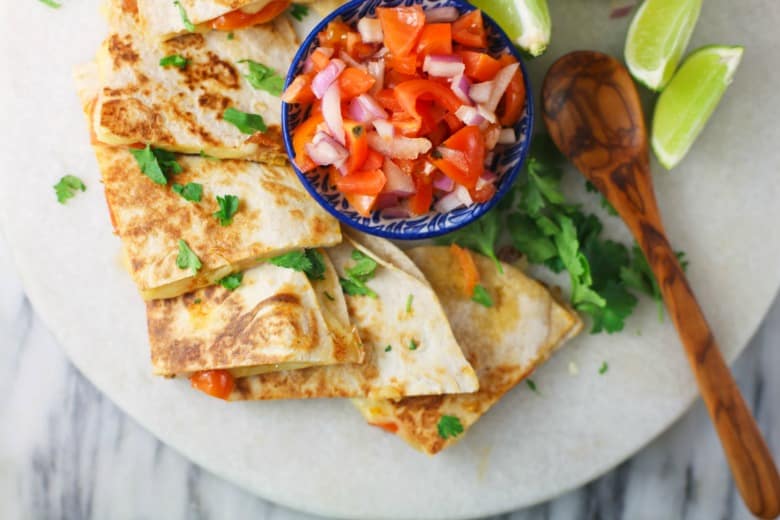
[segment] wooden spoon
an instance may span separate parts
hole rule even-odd
[[[562,56],[549,70],[543,86],[543,115],[551,137],[558,147],[602,193],[618,212],[643,250],[659,283],[663,298],[683,344],[700,390],[723,446],[738,488],[749,510],[760,518],[774,518],[780,515],[780,477],[764,440],[721,354],[708,324],[665,233],[653,189],[643,111],[634,83],[625,68],[614,58],[597,52],[581,51]]]

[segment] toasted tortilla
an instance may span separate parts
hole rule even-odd
[[[339,224],[308,195],[289,166],[275,166],[236,160],[216,160],[191,156],[178,156],[177,161],[184,170],[169,182],[184,185],[190,182],[203,184],[203,194],[201,203],[188,202],[167,186],[157,185],[142,173],[135,159],[126,149],[94,142],[93,145],[104,185],[106,199],[115,231],[122,240],[129,270],[144,299],[171,298],[214,283],[229,274],[249,268],[268,258],[298,249],[330,246],[342,241]],[[89,65],[76,70],[76,79],[83,104],[87,113],[95,92],[95,65]],[[213,215],[218,209],[216,195],[238,195],[240,205],[231,225],[223,227]],[[197,273],[177,267],[178,242],[181,238],[198,257],[204,266]]]
[[[265,91],[256,89],[242,76],[248,72],[248,65],[239,61],[249,59],[266,65],[282,76],[286,74],[298,45],[298,40],[289,20],[285,16],[269,24],[236,31],[230,40],[225,33],[188,34],[162,43],[153,42],[143,37],[135,14],[124,11],[122,0],[111,0],[108,4],[109,35],[99,49],[97,59],[100,78],[100,89],[94,112],[94,129],[97,139],[105,144],[126,146],[142,143],[172,151],[191,154],[205,153],[219,158],[239,158],[274,164],[285,164],[287,160],[281,135],[281,99]],[[235,126],[223,120],[222,116],[227,107],[262,116],[269,130],[248,135],[243,133]],[[180,55],[189,61],[184,68],[159,66],[160,59],[170,55]]]
[[[366,296],[345,296],[350,317],[358,329],[366,354],[365,363],[269,373],[238,379],[230,400],[247,400],[346,397],[364,397],[396,399],[406,396],[475,392],[478,388],[477,378],[456,340],[436,295],[430,287],[386,261],[362,244],[348,237],[344,243],[328,250],[339,275],[344,277],[348,268],[354,265],[352,254],[357,248],[379,263],[374,277],[366,283],[377,295],[376,299]],[[392,243],[386,242],[385,250],[393,249]],[[411,295],[411,306],[407,313],[407,304]]]
[[[153,368],[156,374],[166,376],[186,375],[201,370],[227,369],[236,377],[245,377],[253,374],[283,369],[292,369],[341,363],[361,363],[365,356],[357,331],[350,323],[336,272],[326,253],[321,250],[325,260],[326,270],[325,279],[310,281],[304,273],[267,263],[244,272],[241,286],[233,291],[217,286],[208,287],[178,298],[147,302],[147,316]]]
[[[409,256],[426,275],[441,300],[456,337],[479,378],[480,390],[472,394],[405,398],[399,401],[358,399],[353,401],[368,422],[394,432],[413,447],[428,454],[435,454],[463,437],[464,433],[445,439],[439,435],[438,425],[443,415],[458,418],[465,432],[507,392],[528,376],[568,339],[580,332],[582,323],[576,314],[559,303],[543,285],[529,278],[516,268],[503,264],[504,273],[500,274],[491,260],[480,255],[473,255],[483,284],[495,303],[490,309],[464,296],[462,271],[447,247],[421,247],[408,251]]]

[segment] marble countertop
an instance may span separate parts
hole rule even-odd
[[[263,501],[197,467],[150,435],[103,396],[70,364],[47,329],[33,311],[14,270],[9,251],[0,239],[0,417],[0,519],[199,519],[244,518],[284,520],[313,518]],[[547,503],[498,518],[515,520],[568,519],[750,519],[736,492],[718,442],[701,401],[697,403],[684,418],[638,454],[598,480]],[[780,368],[780,301],[778,297],[764,324],[734,367],[738,382],[752,407],[774,454],[780,454],[780,379],[769,372]]]

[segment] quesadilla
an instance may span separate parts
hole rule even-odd
[[[298,249],[330,246],[342,241],[339,224],[308,195],[289,166],[282,167],[235,160],[220,160],[191,156],[173,156],[181,172],[172,176],[167,185],[159,185],[143,174],[136,158],[126,149],[95,142],[93,145],[104,185],[106,199],[115,231],[122,240],[130,272],[145,299],[170,298],[215,283],[226,276],[257,264],[265,259]],[[94,95],[94,66],[89,66],[76,72],[80,95],[87,114]],[[237,196],[238,209],[228,226],[214,216],[221,208],[218,197]],[[183,243],[202,265],[198,269],[180,267],[179,262]],[[187,199],[175,191],[189,185],[200,185],[199,201]]]
[[[291,370],[312,366],[363,362],[364,354],[357,332],[350,322],[337,275],[326,253],[320,249],[321,269],[312,276],[296,270],[267,263],[244,272],[239,286],[231,290],[216,286],[205,288],[178,298],[146,302],[152,363],[156,374],[165,376],[186,375],[205,370],[227,370],[235,377],[244,377],[254,374],[284,369]]]
[[[345,289],[345,296],[350,318],[358,330],[366,354],[363,364],[347,364],[261,374],[237,379],[230,400],[251,400],[344,397],[398,398],[411,395],[431,395],[475,392],[478,388],[477,378],[455,339],[437,297],[430,287],[390,264],[352,238],[347,238],[343,244],[327,250]],[[177,334],[181,341],[187,341],[192,331],[178,330]],[[183,306],[177,305],[174,312],[183,313]],[[223,328],[230,328],[232,323],[224,323]],[[396,249],[387,242],[386,249]]]
[[[481,281],[492,301],[492,306],[486,307],[464,295],[464,277],[461,269],[447,247],[421,247],[408,251],[409,256],[426,275],[441,300],[456,337],[479,378],[480,391],[472,394],[404,398],[398,401],[359,399],[353,401],[369,423],[395,433],[418,450],[431,454],[435,454],[463,437],[463,433],[507,392],[529,375],[567,340],[580,332],[582,325],[577,315],[558,302],[545,287],[511,266],[503,264],[503,274],[499,273],[493,261],[480,255],[474,255]]]
[[[162,43],[152,42],[143,37],[136,17],[121,0],[110,0],[107,6],[109,36],[100,47],[97,58],[100,78],[100,88],[93,116],[94,133],[99,141],[112,145],[132,146],[141,143],[170,151],[192,154],[202,153],[221,158],[240,158],[275,164],[287,164],[281,134],[281,89],[284,76],[298,47],[298,39],[288,19],[281,18],[272,23],[235,32],[230,40],[225,33],[189,34]]]

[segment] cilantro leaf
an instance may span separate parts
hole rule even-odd
[[[185,9],[179,1],[180,0],[176,0],[172,3],[179,8],[178,9],[183,24],[187,31],[191,32],[195,32],[195,26],[190,20]]]
[[[290,16],[300,22],[308,15],[309,11],[308,6],[299,4],[297,3],[293,3],[289,11]]]
[[[459,418],[454,416],[444,415],[443,414],[437,424],[438,435],[443,439],[453,438],[463,433],[464,428]]]
[[[605,360],[600,367],[598,371],[599,375],[603,375],[608,371],[609,367],[608,363]]]
[[[163,67],[176,67],[181,69],[185,68],[189,64],[189,60],[178,54],[174,54],[163,57],[159,60],[159,65]]]
[[[392,350],[392,346],[391,345],[387,345],[384,350],[386,352],[390,352]]]
[[[71,175],[65,175],[60,179],[58,183],[53,186],[59,203],[64,204],[70,199],[74,197],[79,190],[83,192],[86,191],[86,187],[82,180],[75,176]]]
[[[494,303],[490,295],[485,287],[479,284],[474,287],[474,289],[472,297],[472,301],[480,304],[488,308],[492,307]]]
[[[284,79],[273,69],[261,63],[249,59],[239,60],[239,63],[245,63],[248,65],[249,73],[244,75],[248,82],[256,89],[266,91],[273,95],[278,97],[282,94],[284,87]]]
[[[503,268],[497,257],[495,248],[499,233],[499,214],[497,208],[489,212],[475,222],[463,228],[437,240],[437,243],[448,245],[454,243],[482,254],[493,260],[499,272],[503,273]]]
[[[190,182],[185,185],[177,184],[173,184],[172,190],[186,200],[192,202],[201,202],[202,198],[203,188],[202,184]]]
[[[366,296],[377,299],[378,295],[375,292],[365,285],[365,283],[351,278],[346,278],[340,277],[339,280],[342,289],[346,295],[355,296]]]
[[[365,282],[373,277],[378,266],[377,262],[357,249],[352,251],[351,258],[357,262],[353,267],[345,269],[346,274],[350,277]]]
[[[536,384],[532,379],[526,379],[526,384],[530,390],[534,392],[535,393],[539,394]]]
[[[408,346],[409,350],[413,351],[417,350],[419,346],[415,339],[411,339]]]
[[[132,149],[129,150],[135,159],[142,173],[146,175],[154,182],[161,185],[166,185],[168,181],[167,176],[180,173],[183,170],[176,160],[176,155],[166,150],[154,148],[147,144],[145,148],[140,150]]]
[[[39,1],[47,6],[56,9],[58,9],[63,5],[53,0],[39,0]]]
[[[233,40],[234,38],[234,34],[232,31],[227,34],[227,39],[229,40]]]
[[[307,276],[311,280],[324,280],[325,278],[326,267],[323,255],[318,249],[305,249],[304,254],[311,264],[311,268],[305,271]]]
[[[229,226],[232,223],[233,217],[237,212],[239,208],[239,197],[232,195],[227,195],[223,196],[217,196],[216,199],[220,209],[212,215],[218,220],[223,227]]]
[[[230,291],[234,291],[236,289],[241,285],[243,278],[243,273],[239,273],[241,272],[231,274],[223,278],[218,282],[221,286]]]
[[[538,226],[536,221],[525,215],[518,213],[513,213],[507,217],[507,224],[512,240],[514,247],[526,256],[531,263],[543,263],[557,256],[557,249],[551,238]]]
[[[307,249],[303,250],[293,251],[276,257],[269,260],[270,263],[277,266],[291,269],[305,273],[310,280],[321,280],[325,278],[325,265],[323,256],[317,249]],[[326,293],[330,300],[334,298]]]
[[[202,158],[212,161],[220,161],[221,159],[219,158],[205,153],[205,151],[201,149],[199,152],[199,156]]]
[[[245,134],[251,135],[257,132],[267,132],[267,127],[262,116],[257,114],[253,114],[240,111],[232,107],[228,107],[223,113],[223,120],[235,126],[241,132]]]
[[[591,333],[595,334],[604,331],[610,334],[622,331],[624,328],[626,318],[631,315],[638,302],[637,298],[624,287],[617,282],[610,280],[600,294],[606,302],[601,308],[590,303],[578,306],[578,309],[590,315],[593,321]]]
[[[182,270],[191,269],[193,273],[197,273],[202,268],[202,264],[197,255],[193,252],[185,241],[180,238],[178,242],[179,252],[176,261],[177,266]]]

